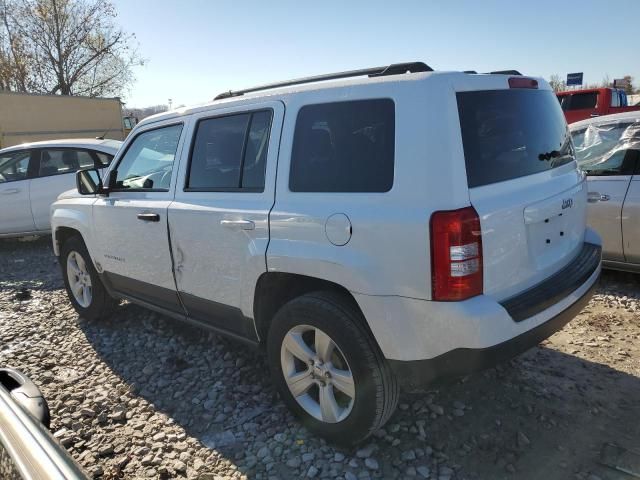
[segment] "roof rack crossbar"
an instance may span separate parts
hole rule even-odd
[[[374,77],[419,72],[429,72],[434,70],[423,62],[410,62],[406,63],[393,64],[388,66],[363,69],[307,77],[258,86],[240,90],[223,92],[215,97],[214,100],[229,98],[263,90],[290,86],[323,81],[334,80],[362,76]]]
[[[492,71],[487,73],[491,74],[495,74],[510,75],[514,75],[523,76],[521,75],[523,74],[516,70],[501,70],[497,71]]]

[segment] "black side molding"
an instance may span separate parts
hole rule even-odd
[[[519,322],[531,317],[555,304],[583,285],[598,267],[601,260],[601,246],[585,242],[580,252],[568,265],[544,281],[515,296],[500,302],[515,322]]]
[[[452,379],[485,369],[512,358],[535,346],[562,328],[582,310],[590,300],[598,285],[596,280],[588,290],[574,303],[554,317],[546,322],[502,343],[490,347],[477,349],[467,348],[458,348],[431,359],[410,361],[388,360],[390,366],[404,390],[410,392],[420,392],[433,383]]]

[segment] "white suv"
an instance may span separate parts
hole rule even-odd
[[[223,94],[209,104],[153,116],[137,125],[106,172],[104,186],[95,171],[78,172],[78,192],[65,194],[51,207],[54,248],[60,260],[70,300],[82,317],[105,317],[120,297],[181,320],[266,348],[273,379],[284,401],[310,429],[342,445],[360,442],[386,422],[397,404],[400,385],[415,391],[440,378],[464,374],[518,354],[560,329],[587,303],[599,277],[601,252],[599,236],[585,226],[587,192],[584,175],[577,169],[571,139],[558,101],[545,81],[524,77],[515,72],[474,73],[435,72],[421,62],[309,78]]]

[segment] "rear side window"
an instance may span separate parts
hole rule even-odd
[[[524,89],[461,92],[457,94],[458,106],[468,183],[468,187],[476,187],[529,175],[551,169],[575,160],[571,140],[564,116],[555,96],[551,91]]]
[[[298,113],[293,143],[289,184],[290,190],[294,192],[388,192],[393,185],[394,171],[395,127],[395,106],[391,99],[375,99],[303,106]]]
[[[39,176],[43,177],[61,174],[73,173],[82,168],[95,168],[95,163],[93,158],[88,151],[71,149],[42,149],[41,154]]]
[[[192,151],[190,168],[186,186],[187,190],[198,191],[218,191],[233,190],[260,191],[264,190],[265,172],[268,144],[272,115],[271,109],[257,112],[238,114],[201,120],[198,125]]]
[[[101,166],[105,167],[109,165],[113,159],[113,156],[103,152],[98,151],[94,151],[95,154]]]
[[[597,106],[598,92],[588,92],[584,93],[579,93],[567,95],[563,96],[561,103],[562,105],[562,109],[566,111],[588,109],[592,109]]]

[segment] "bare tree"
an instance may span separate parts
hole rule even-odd
[[[552,88],[555,92],[563,91],[567,89],[566,81],[561,78],[558,74],[552,74],[549,80],[549,83]]]
[[[144,63],[138,52],[134,34],[127,33],[115,24],[116,12],[114,6],[107,0],[0,0],[0,87],[12,90],[54,94],[98,96],[120,95],[127,90],[134,79],[131,67]]]

